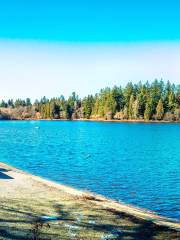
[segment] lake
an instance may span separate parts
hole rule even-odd
[[[105,122],[72,121],[0,121],[0,161],[7,163],[36,175],[80,189],[91,191],[123,202],[128,203],[151,210],[156,211],[158,214],[180,220],[180,124],[176,123],[127,123]]]

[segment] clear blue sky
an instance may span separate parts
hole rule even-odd
[[[149,1],[141,0],[48,0],[1,0],[0,5],[0,98],[32,97],[34,99],[43,95],[47,95],[48,97],[57,96],[61,94],[68,95],[74,90],[82,96],[87,94],[97,92],[101,87],[117,85],[125,85],[128,81],[151,80],[155,78],[162,78],[180,84],[180,0],[153,0]]]
[[[2,0],[0,4],[0,38],[48,40],[64,41],[93,42],[107,42],[157,40],[180,40],[180,0],[152,0],[148,1],[142,0],[27,0]]]

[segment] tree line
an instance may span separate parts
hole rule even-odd
[[[147,120],[145,121],[153,120],[180,121],[180,85],[171,84],[169,81],[165,83],[163,80],[155,80],[151,83],[147,82],[143,83],[134,84],[130,81],[125,87],[115,86],[112,88],[107,87],[100,90],[100,92],[94,95],[88,95],[81,100],[74,91],[67,99],[63,96],[49,99],[45,97],[32,103],[29,97],[26,100],[18,99],[14,101],[11,99],[7,101],[2,100],[0,103],[0,118],[3,119],[103,119],[110,120],[114,119],[119,120]]]

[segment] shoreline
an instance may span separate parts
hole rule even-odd
[[[149,222],[149,221],[156,225],[160,226],[161,227],[166,227],[173,230],[180,231],[180,222],[173,219],[157,215],[157,214],[151,211],[137,207],[132,206],[132,205],[119,202],[116,201],[97,194],[76,189],[72,187],[67,186],[63,184],[57,183],[40,177],[21,170],[12,166],[10,166],[2,162],[0,162],[0,169],[4,169],[9,173],[12,178],[16,178],[13,176],[25,179],[23,180],[29,182],[28,178],[32,180],[33,184],[43,186],[44,190],[44,191],[50,189],[52,190],[47,194],[50,198],[53,193],[54,192],[59,191],[65,194],[72,196],[72,197],[92,200],[94,202],[100,207],[101,207],[123,213],[136,218],[139,219]],[[18,181],[19,186],[15,186],[17,189],[20,185],[24,186],[22,182]],[[31,191],[30,187],[27,186],[27,191]],[[2,190],[0,185],[1,194],[3,194]],[[8,187],[6,183],[3,186]]]
[[[157,120],[147,120],[149,121],[143,120],[118,120],[114,119],[110,120],[102,119],[41,119],[28,118],[24,119],[0,119],[0,121],[82,121],[87,122],[85,121],[90,122],[109,122],[126,123],[148,123],[146,124],[151,123],[180,123],[180,121],[173,121]]]

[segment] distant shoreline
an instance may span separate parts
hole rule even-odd
[[[114,119],[110,120],[102,119],[44,119],[28,118],[24,118],[26,119],[20,118],[22,119],[0,119],[0,121],[79,121],[96,122],[111,122],[128,123],[180,123],[180,121],[173,121],[157,120],[139,120],[141,119],[137,120],[118,120]]]

